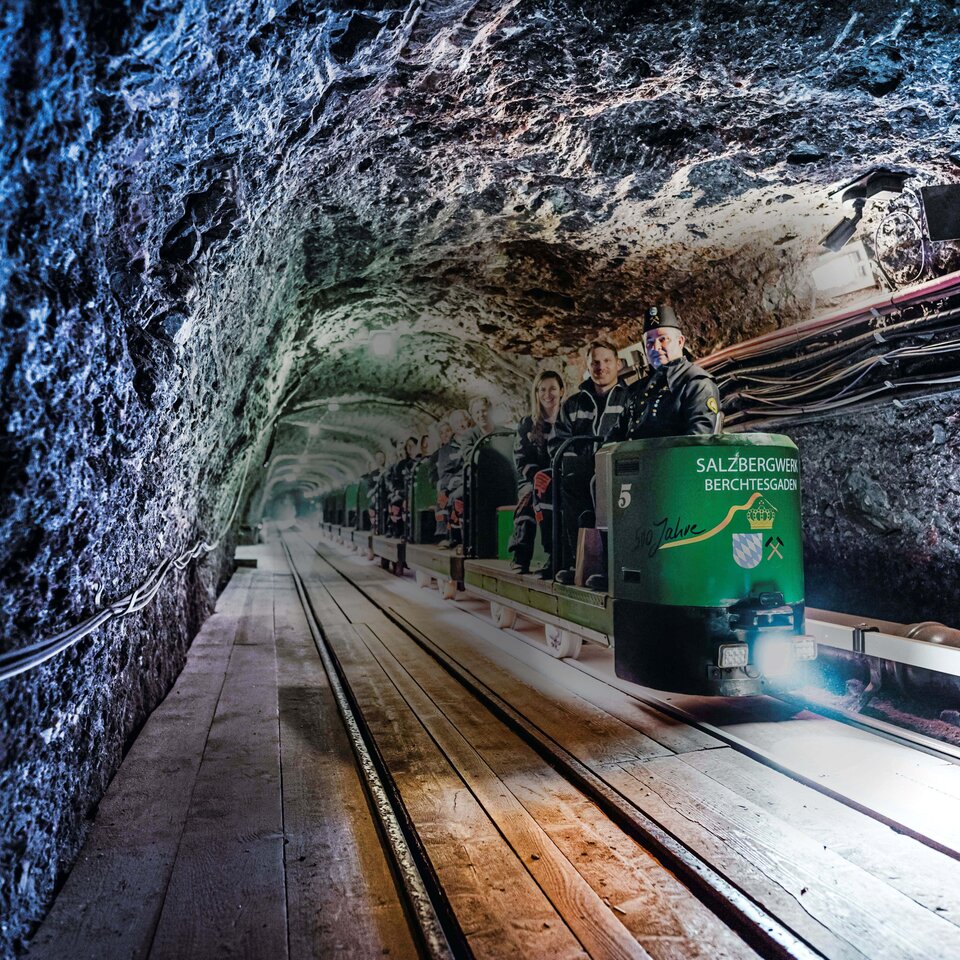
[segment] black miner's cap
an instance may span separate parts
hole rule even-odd
[[[673,308],[668,304],[662,303],[647,308],[645,312],[644,333],[663,327],[668,327],[680,329],[679,323]]]

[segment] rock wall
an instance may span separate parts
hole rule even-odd
[[[56,662],[0,687],[0,953],[22,942],[81,843],[86,822],[129,737],[168,688],[229,564],[231,517],[254,517],[261,491],[327,487],[369,465],[373,452],[483,392],[517,413],[531,373],[549,363],[576,379],[578,347],[599,332],[634,341],[645,303],[673,299],[699,353],[807,317],[816,304],[809,269],[820,239],[842,213],[827,188],[881,162],[909,168],[912,186],[955,180],[959,33],[953,5],[876,2],[867,7],[802,0],[786,15],[778,2],[612,3],[571,0],[365,2],[150,0],[9,0],[0,16],[0,222],[0,360],[2,367],[0,626],[5,650],[15,650],[71,626],[134,587],[159,561],[202,540],[222,539],[217,550],[165,586],[151,609],[101,632]],[[814,595],[827,597],[833,536],[866,538],[861,552],[843,547],[862,567],[889,544],[939,559],[911,567],[918,605],[923,570],[946,570],[957,536],[891,487],[878,459],[863,465],[856,424],[846,420],[806,470],[817,480],[807,497]],[[917,418],[918,453],[906,476],[937,503],[943,474],[920,465],[929,427]],[[955,268],[956,249],[939,247],[932,270]],[[881,440],[889,410],[862,422]],[[868,208],[864,237],[884,214]],[[391,349],[378,355],[374,339],[386,332]]]
[[[890,404],[839,418],[822,420],[805,426],[785,426],[783,430],[795,439],[801,452],[805,538],[805,565],[808,605],[904,623],[934,620],[953,626],[960,624],[960,579],[957,575],[960,545],[960,402],[954,397],[918,402],[899,408]]]

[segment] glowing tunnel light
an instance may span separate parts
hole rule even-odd
[[[757,666],[765,676],[772,677],[784,676],[790,672],[794,664],[794,659],[790,642],[782,638],[764,638],[758,643],[756,656]]]
[[[782,677],[792,672],[797,662],[813,660],[817,658],[817,645],[814,638],[806,635],[800,636],[773,636],[763,637],[758,641],[756,649],[756,665],[765,676],[774,677]]]
[[[373,355],[379,357],[388,357],[393,355],[396,350],[396,338],[392,332],[384,330],[371,332],[369,343],[370,350]]]
[[[813,280],[819,292],[833,296],[837,296],[876,286],[865,248],[861,242],[849,245],[843,252],[822,255],[812,273]]]

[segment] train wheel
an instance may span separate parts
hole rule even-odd
[[[517,618],[517,612],[514,610],[502,604],[495,602],[491,602],[490,605],[491,618],[496,626],[501,629],[509,629],[513,627]]]
[[[549,624],[544,626],[548,651],[555,657],[577,659],[580,653],[582,642],[582,636]]]
[[[447,600],[451,600],[455,599],[457,588],[457,581],[451,579],[443,580],[441,591],[443,599]]]
[[[432,578],[430,574],[420,569],[415,569],[415,578],[417,586],[421,588],[429,588],[432,583]]]

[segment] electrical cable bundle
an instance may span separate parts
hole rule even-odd
[[[957,389],[960,382],[960,324],[960,273],[955,273],[909,290],[880,298],[720,350],[701,363],[716,376],[722,397],[725,427],[738,430],[852,409],[860,405],[888,398],[895,403]]]
[[[31,670],[71,647],[109,621],[122,618],[138,612],[150,604],[158,593],[170,570],[183,570],[193,560],[216,549],[232,523],[240,504],[250,459],[249,454],[235,503],[219,537],[211,543],[201,540],[177,555],[165,558],[138,587],[80,623],[54,636],[25,647],[0,654],[0,682]],[[103,585],[96,591],[99,598]]]

